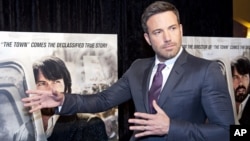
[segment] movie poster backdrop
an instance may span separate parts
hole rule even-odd
[[[45,56],[56,56],[62,59],[65,63],[70,72],[72,81],[72,93],[87,94],[92,94],[104,90],[115,82],[118,76],[117,67],[117,34],[82,34],[60,33],[48,33],[26,32],[0,32],[0,108],[0,140],[14,140],[16,132],[29,120],[33,120],[34,124],[30,132],[35,132],[36,136],[34,140],[42,141],[46,140],[43,129],[40,112],[37,112],[32,115],[28,113],[28,109],[24,108],[20,98],[26,97],[25,90],[36,88],[33,74],[32,65],[35,61]],[[98,116],[102,118],[105,123],[108,135],[110,140],[118,140],[118,112],[116,107],[112,109],[101,113],[92,114],[90,113],[79,113],[79,116]]]
[[[187,49],[187,51],[196,56],[203,58],[217,61],[220,65],[223,73],[227,81],[228,87],[230,94],[234,110],[235,122],[235,124],[239,124],[237,118],[236,114],[236,110],[234,94],[233,86],[232,81],[231,62],[238,57],[241,56],[248,57],[246,58],[250,59],[250,39],[246,38],[236,38],[214,37],[191,37],[187,36],[183,38],[183,47]]]
[[[37,112],[31,115],[28,112],[24,107],[20,99],[27,96],[24,92],[27,89],[34,89],[35,85],[32,68],[32,63],[41,57],[50,55],[59,57],[65,62],[71,74],[72,80],[72,92],[82,94],[92,94],[101,91],[105,89],[117,81],[117,35],[113,34],[83,34],[61,33],[48,33],[26,32],[0,32],[0,104],[1,108],[0,115],[0,140],[13,140],[14,133],[21,128],[21,125],[32,118],[34,122],[33,130],[37,135],[35,140],[46,140],[43,130],[40,112]],[[187,49],[187,51],[196,56],[217,61],[221,66],[222,71],[228,84],[228,87],[234,108],[235,115],[236,117],[234,95],[232,84],[232,78],[230,64],[232,60],[239,56],[244,56],[250,59],[250,39],[244,38],[205,37],[195,37],[187,36],[183,38],[183,47]],[[102,113],[96,113],[95,116],[99,116],[104,120],[109,138],[109,140],[118,140],[118,123],[117,118],[118,114],[117,108],[112,109]],[[87,116],[85,112],[82,116]],[[234,123],[238,124],[237,119]],[[88,115],[92,116],[93,114]]]

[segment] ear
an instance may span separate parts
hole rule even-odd
[[[150,38],[148,34],[149,33],[144,33],[144,37],[148,44],[151,46]]]
[[[183,28],[181,23],[180,25],[180,29],[182,37],[183,35]]]

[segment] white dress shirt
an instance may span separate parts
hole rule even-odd
[[[239,106],[237,115],[237,119],[240,120],[241,117],[246,104],[249,98],[249,94],[250,95],[249,93],[247,97],[246,97],[244,101],[243,100]]]
[[[57,121],[60,116],[58,115],[54,115],[52,116],[48,119],[48,123],[47,130],[45,132],[47,138],[49,138],[51,135],[53,131],[55,125]]]
[[[173,67],[175,62],[180,55],[183,50],[181,46],[179,53],[178,51],[178,53],[175,57],[165,61],[164,64],[165,62],[166,67],[162,70],[163,79],[163,83],[161,84],[163,84],[161,90],[164,86],[164,85],[166,82],[171,71]],[[158,64],[160,63],[164,63],[162,62],[160,62],[156,56],[155,59],[156,57],[155,62],[155,64],[152,71],[150,81],[149,89],[150,89],[153,79],[154,76],[157,70]]]

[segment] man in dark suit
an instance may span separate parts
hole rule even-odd
[[[39,105],[30,109],[30,112],[46,107],[58,107],[56,112],[63,115],[68,114],[73,114],[79,112],[100,112],[111,108],[131,99],[133,99],[135,108],[134,118],[128,119],[131,124],[130,129],[134,131],[131,141],[140,140],[156,141],[156,140],[179,141],[229,141],[229,125],[234,123],[233,109],[227,85],[219,66],[216,62],[206,60],[190,55],[185,49],[181,47],[182,37],[182,25],[181,25],[178,11],[175,6],[167,2],[158,1],[151,4],[144,12],[142,16],[142,26],[144,30],[144,36],[149,45],[151,45],[156,54],[154,58],[140,59],[136,60],[120,79],[113,85],[107,89],[95,95],[80,95],[62,94],[55,91],[38,91],[30,90],[26,93],[36,95],[32,97],[23,99],[25,106]],[[158,78],[153,80],[155,73]],[[157,91],[151,90],[153,87]],[[162,69],[160,71],[157,66]]]
[[[236,106],[237,116],[238,119],[240,124],[245,125],[250,125],[250,101],[249,97],[250,91],[250,77],[249,79],[250,73],[250,62],[248,58],[241,56],[240,56],[231,62],[231,67],[233,80],[233,84],[235,99]]]

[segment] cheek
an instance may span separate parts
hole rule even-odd
[[[244,82],[244,86],[247,88],[249,88],[249,81],[245,81],[247,82]]]
[[[234,81],[233,82],[233,87],[235,90],[238,86],[238,82]]]
[[[164,46],[164,40],[156,39],[152,40],[151,41],[151,45],[154,50],[158,50],[158,48],[160,48],[163,44]]]
[[[244,85],[248,85],[249,83],[249,79],[241,79],[241,80]]]
[[[50,88],[45,86],[37,86],[37,90],[50,90]]]
[[[64,92],[64,85],[56,85],[54,88],[55,90],[60,92]]]

